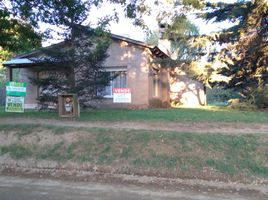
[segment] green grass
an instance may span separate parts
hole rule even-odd
[[[268,122],[268,112],[246,112],[230,110],[219,110],[199,109],[181,108],[179,109],[159,109],[137,110],[118,110],[114,109],[110,110],[95,110],[86,112],[82,112],[79,120],[84,121],[91,121],[95,120],[100,121],[104,120],[105,121],[118,121],[122,120],[137,121],[177,121],[181,122],[188,121],[195,121],[193,122],[202,121],[212,121],[235,122],[243,122],[264,123]]]
[[[203,170],[208,168],[212,169],[211,173],[220,173],[232,177],[268,177],[268,136],[251,134],[245,135],[198,134],[163,131],[127,130],[122,130],[95,128],[80,128],[75,130],[74,128],[65,128],[61,135],[61,140],[53,144],[40,145],[37,143],[22,144],[20,141],[25,137],[35,135],[37,130],[43,130],[52,131],[55,137],[59,137],[56,127],[50,126],[49,128],[45,126],[33,127],[31,131],[29,128],[27,135],[23,135],[13,144],[0,146],[0,156],[8,153],[14,158],[18,159],[33,158],[39,160],[53,160],[61,162],[71,161],[80,163],[83,162],[89,162],[95,165],[116,166],[119,172],[123,172],[127,169],[127,174],[137,170],[166,175],[166,174],[180,177],[180,174],[191,176],[202,177]],[[76,131],[79,136],[72,141],[67,141],[63,139],[65,134],[71,131]],[[20,127],[5,126],[6,134],[10,131],[16,130]]]
[[[8,146],[0,146],[0,155],[5,155],[3,154],[9,153],[12,158],[18,159],[22,159],[28,157],[29,157],[33,154],[32,153],[31,149],[25,146],[17,144],[12,144]]]
[[[34,131],[40,131],[37,129],[43,128],[47,129],[51,131],[55,134],[61,134],[65,133],[69,131],[73,131],[74,129],[75,128],[70,127],[58,126],[48,125],[44,125],[40,126],[39,124],[13,124],[15,125],[7,124],[0,124],[0,131],[4,131],[2,132],[5,133],[9,131],[13,131],[14,132],[20,137],[31,134]],[[78,129],[78,128],[76,129],[77,131]]]
[[[225,109],[221,107],[217,108],[213,107],[206,107],[193,109],[188,108],[168,109],[154,109],[138,110],[116,109],[99,109],[84,111],[82,111],[80,116],[79,121],[169,121],[186,122],[184,121],[193,122],[202,122],[206,121],[211,122],[233,122],[256,123],[268,123],[268,112],[246,111],[241,111],[231,110]],[[19,117],[37,119],[35,118],[48,119],[59,119],[57,112],[40,112],[33,110],[28,110],[24,113],[5,113],[3,107],[0,110],[0,119],[10,117],[14,118]]]

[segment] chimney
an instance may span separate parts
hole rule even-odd
[[[167,39],[164,38],[164,34],[167,28],[167,24],[161,23],[159,25],[159,29],[160,37],[158,42],[158,46],[161,51],[162,51],[170,57],[172,57],[171,44],[171,42]]]

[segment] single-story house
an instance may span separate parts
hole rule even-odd
[[[156,102],[161,102],[165,104],[169,104],[171,99],[181,103],[182,105],[195,106],[205,104],[205,95],[203,83],[191,79],[185,74],[179,72],[177,77],[170,79],[170,72],[171,68],[163,67],[159,64],[154,63],[153,60],[157,58],[163,59],[168,57],[167,53],[162,49],[157,46],[151,46],[143,42],[138,41],[122,36],[111,34],[112,42],[108,50],[109,57],[106,59],[105,66],[105,70],[112,73],[116,72],[121,74],[112,80],[110,85],[105,88],[104,98],[100,101],[96,101],[95,106],[100,107],[116,107],[139,108],[148,108]],[[25,108],[37,108],[37,98],[39,95],[39,88],[29,81],[29,77],[38,77],[42,76],[38,68],[43,67],[32,61],[40,55],[40,49],[26,54],[19,55],[12,59],[3,63],[3,66],[6,67],[7,75],[7,81],[12,81],[14,77],[14,69],[18,69],[19,73],[19,79],[18,81],[27,82],[27,95],[25,99]],[[113,103],[113,88],[130,88],[131,94],[131,103]],[[53,48],[53,44],[52,46],[48,48]]]

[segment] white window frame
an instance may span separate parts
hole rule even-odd
[[[127,67],[125,66],[121,67],[107,67],[103,70],[106,72],[125,72],[126,74],[126,80],[127,78]],[[103,98],[108,98],[106,99],[113,98],[113,81],[115,80],[111,80],[110,83],[109,88],[110,86],[110,94],[112,95],[104,95]],[[126,81],[126,86],[127,84],[127,79]]]

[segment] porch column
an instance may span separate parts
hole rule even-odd
[[[11,67],[6,67],[6,80],[8,81],[12,81],[13,79],[13,72],[12,74],[13,71]]]

